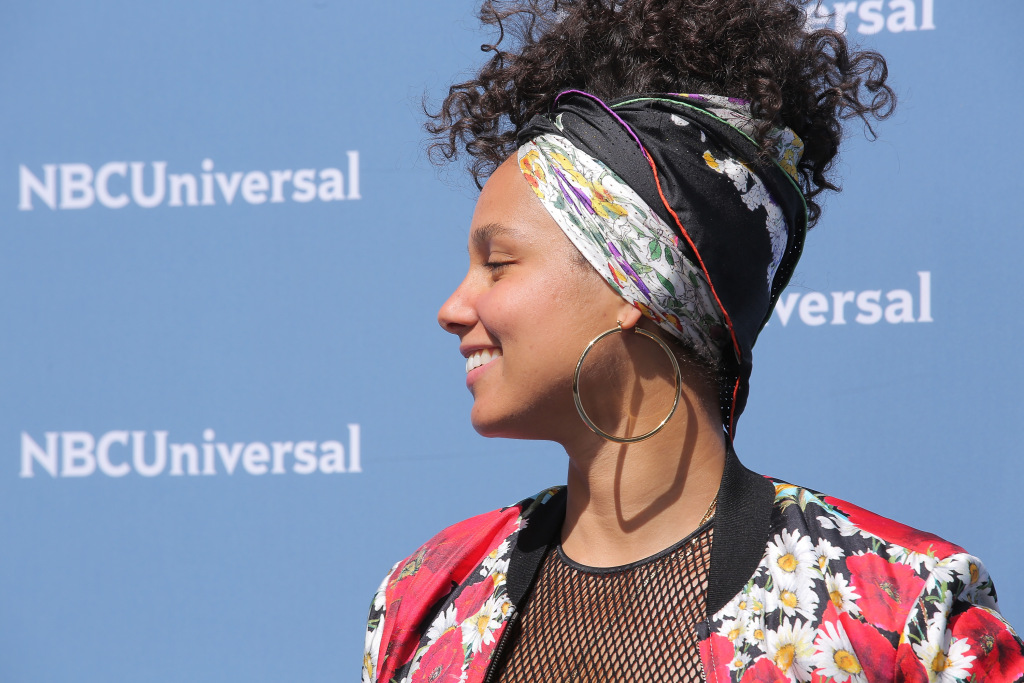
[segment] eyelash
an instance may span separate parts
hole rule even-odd
[[[483,265],[493,272],[499,271],[504,268],[512,264],[512,262],[488,262]]]

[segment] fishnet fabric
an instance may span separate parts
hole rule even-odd
[[[537,584],[512,632],[498,681],[505,683],[567,682],[600,683],[627,681],[697,683],[703,680],[695,625],[704,619],[713,530],[709,522],[681,542],[659,554],[624,567],[604,569],[578,566],[561,553],[561,548],[548,554],[540,567]]]

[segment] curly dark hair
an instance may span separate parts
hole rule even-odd
[[[636,93],[683,92],[721,95],[749,99],[756,116],[763,121],[755,138],[764,151],[772,143],[765,138],[770,129],[782,124],[793,129],[806,144],[798,170],[813,226],[822,212],[814,198],[824,190],[839,190],[830,173],[843,135],[842,121],[860,118],[873,138],[872,121],[890,116],[896,103],[883,56],[873,51],[851,51],[843,34],[828,28],[807,32],[805,12],[795,0],[484,0],[479,14],[482,22],[500,32],[496,41],[480,48],[494,54],[471,79],[452,86],[436,114],[427,109],[431,159],[442,162],[457,158],[463,146],[471,158],[468,167],[478,187],[514,150],[518,131],[536,114],[548,111],[556,95],[567,89],[581,89],[608,100]]]

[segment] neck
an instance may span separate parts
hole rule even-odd
[[[611,442],[589,432],[579,434],[577,439],[563,444],[569,456],[567,512],[562,534],[562,546],[565,553],[577,562],[592,566],[615,566],[637,561],[669,547],[695,530],[717,494],[724,466],[726,446],[720,423],[704,408],[706,404],[684,390],[677,412],[661,432],[642,442],[627,445]]]

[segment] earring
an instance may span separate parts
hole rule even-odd
[[[655,435],[664,427],[674,414],[678,406],[682,391],[682,379],[681,372],[677,359],[668,344],[655,335],[637,326],[633,326],[634,333],[647,337],[658,343],[668,355],[672,364],[675,376],[675,398],[670,412],[654,429],[645,434],[634,437],[616,437],[605,432],[595,425],[585,412],[580,395],[579,382],[583,362],[596,343],[609,336],[624,331],[621,325],[621,321],[617,321],[617,327],[606,331],[599,335],[590,342],[584,350],[576,366],[572,385],[574,399],[577,410],[584,423],[596,434],[610,441],[621,443],[633,443],[645,440]]]

